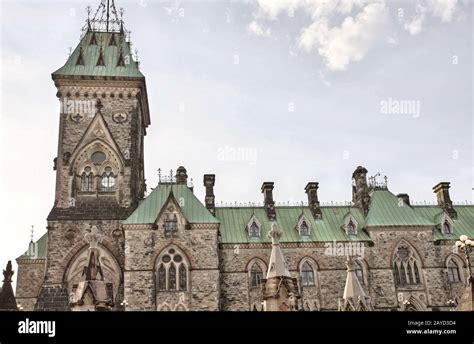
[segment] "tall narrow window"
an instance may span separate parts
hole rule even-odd
[[[458,283],[462,280],[461,279],[459,268],[457,263],[452,259],[450,259],[447,266],[448,270],[448,277],[450,282],[453,283]]]
[[[408,278],[409,284],[414,284],[415,279],[413,274],[413,270],[409,262],[407,265]]]
[[[259,227],[255,221],[254,220],[250,226],[249,231],[249,236],[252,237],[257,238],[255,237],[260,237],[260,232]]]
[[[315,286],[314,271],[310,264],[306,261],[302,266],[301,271],[301,275],[302,285],[305,286]]]
[[[250,274],[250,278],[251,282],[250,284],[252,288],[256,288],[260,287],[262,278],[263,278],[263,272],[259,264],[255,263],[252,266]]]
[[[358,279],[360,284],[363,285],[364,285],[364,275],[363,268],[360,262],[356,261],[355,262],[355,273]]]
[[[186,268],[184,264],[181,264],[179,268],[179,289],[180,291],[184,291],[187,290],[187,273]]]
[[[418,267],[416,261],[414,261],[413,266],[414,267],[415,281],[416,284],[420,284],[421,283]]]
[[[394,263],[394,271],[395,283],[396,285],[400,285],[401,283],[399,271],[397,264],[398,263]]]
[[[168,290],[176,290],[176,269],[174,265],[175,264],[171,264],[168,271]]]
[[[406,275],[406,271],[403,262],[400,266],[400,280],[402,285],[406,285],[407,283]]]
[[[158,290],[166,290],[166,270],[163,264],[161,264],[158,270]]]

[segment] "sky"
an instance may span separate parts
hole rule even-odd
[[[378,173],[388,176],[388,187],[394,193],[408,193],[413,202],[435,202],[432,187],[440,181],[451,181],[451,197],[455,202],[473,201],[473,5],[471,1],[453,0],[368,1],[356,0],[304,0],[188,1],[116,0],[116,6],[125,8],[124,20],[146,79],[152,121],[145,139],[145,172],[149,189],[158,183],[158,167],[167,172],[183,164],[194,182],[197,198],[204,200],[203,173],[216,173],[215,202],[257,202],[263,199],[259,189],[264,181],[275,181],[274,198],[276,202],[298,202],[307,199],[303,189],[310,180],[320,182],[319,197],[322,202],[342,202],[351,200],[351,174],[357,166],[364,165],[372,176]],[[0,268],[24,252],[30,239],[30,226],[35,225],[35,241],[46,231],[46,218],[53,205],[55,178],[52,163],[58,149],[59,104],[50,74],[66,62],[70,49],[77,45],[86,17],[85,7],[97,8],[100,0],[72,1],[18,1],[0,0],[0,217]]]

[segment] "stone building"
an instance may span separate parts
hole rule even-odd
[[[203,202],[196,198],[184,167],[179,167],[174,175],[162,179],[145,199],[144,140],[150,119],[145,78],[132,56],[129,39],[112,1],[109,9],[102,3],[98,13],[106,11],[110,20],[88,19],[80,42],[63,66],[52,74],[61,106],[58,151],[55,159],[56,183],[55,202],[47,220],[47,233],[36,242],[31,242],[27,251],[17,259],[18,267],[16,298],[25,310],[49,310],[96,309],[153,311],[208,310],[262,310],[265,295],[261,284],[269,283],[265,272],[270,270],[272,239],[267,237],[274,224],[278,226],[279,251],[285,259],[283,268],[286,292],[291,292],[296,310],[338,310],[341,299],[355,298],[355,294],[345,293],[346,281],[350,282],[375,310],[449,310],[449,300],[460,298],[466,288],[468,277],[466,259],[454,249],[454,243],[461,234],[474,238],[474,206],[452,204],[449,193],[450,183],[439,183],[433,188],[438,205],[412,205],[407,194],[395,194],[374,177],[367,179],[367,169],[358,166],[352,176],[353,199],[345,205],[322,206],[318,198],[318,182],[309,182],[304,189],[308,199],[308,204],[279,206],[274,203],[272,182],[262,183],[263,205],[216,207],[214,190],[215,175],[209,174],[202,178],[207,193]],[[348,279],[346,264],[348,255],[353,261]]]

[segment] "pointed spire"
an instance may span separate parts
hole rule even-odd
[[[355,272],[356,270],[356,262],[349,256],[346,262],[347,270],[347,274],[346,283],[344,291],[342,300],[339,300],[339,311],[372,311],[373,309],[371,302],[369,297],[367,297],[359,281]]]
[[[4,278],[2,287],[0,290],[0,310],[17,310],[17,306],[16,301],[13,290],[11,285],[12,281],[12,277],[14,273],[11,261],[8,261],[6,268],[6,270],[3,270],[3,274]]]
[[[280,246],[279,241],[282,235],[282,232],[278,230],[276,223],[272,223],[271,227],[271,231],[268,233],[267,237],[272,240],[272,248],[268,271],[267,272],[267,279],[274,277],[291,277],[290,273],[286,267],[286,263],[282,252]]]

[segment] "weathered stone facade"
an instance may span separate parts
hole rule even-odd
[[[263,293],[262,282],[268,269],[272,247],[265,234],[275,222],[283,233],[280,245],[288,269],[287,280],[297,280],[297,310],[336,310],[345,286],[347,255],[358,256],[356,274],[363,289],[376,310],[449,310],[448,300],[460,299],[468,279],[465,258],[452,249],[458,234],[472,235],[474,224],[474,207],[454,207],[449,196],[449,183],[441,183],[434,187],[439,206],[420,208],[410,206],[407,193],[396,196],[373,179],[367,184],[367,170],[359,165],[353,173],[353,203],[346,206],[321,206],[317,194],[319,183],[310,181],[305,188],[309,204],[299,207],[275,206],[272,182],[265,182],[262,187],[264,206],[219,208],[215,206],[215,175],[204,175],[205,198],[202,203],[194,196],[192,187],[188,187],[186,169],[179,167],[176,175],[160,183],[147,198],[143,199],[146,188],[144,174],[144,137],[150,121],[145,80],[134,61],[126,65],[120,59],[110,66],[104,66],[99,57],[105,54],[108,62],[130,52],[122,30],[114,33],[88,30],[64,67],[52,74],[62,105],[57,156],[55,160],[56,178],[55,204],[48,218],[47,237],[40,239],[45,243],[44,255],[24,255],[18,258],[17,300],[27,310],[69,310],[71,299],[86,271],[88,242],[86,238],[96,227],[101,238],[97,249],[100,254],[101,283],[113,297],[113,310],[163,311],[203,310],[207,311],[228,310],[237,311],[262,310]],[[345,248],[356,244],[358,252],[348,253]],[[122,46],[118,49],[114,34],[119,36]],[[98,46],[95,36],[100,36],[102,43]],[[84,73],[86,65],[91,74]]]

